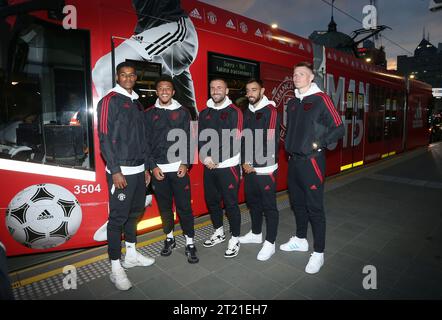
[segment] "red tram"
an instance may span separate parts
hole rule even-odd
[[[146,108],[155,100],[154,79],[162,73],[174,74],[188,93],[181,98],[196,112],[204,108],[209,95],[208,80],[216,75],[227,79],[232,100],[242,107],[247,103],[244,97],[246,81],[253,76],[264,81],[267,97],[275,101],[282,115],[284,132],[286,103],[294,94],[292,79],[293,65],[306,60],[314,63],[318,75],[316,81],[331,97],[346,127],[346,136],[327,152],[327,176],[421,146],[428,144],[427,111],[432,97],[429,85],[397,75],[335,50],[318,46],[306,39],[284,31],[272,29],[267,25],[195,0],[181,0],[182,14],[164,4],[180,1],[143,1],[143,5],[134,0],[65,0],[8,0],[8,5],[0,8],[0,173],[2,184],[0,196],[0,241],[4,243],[10,256],[94,246],[104,243],[97,233],[107,221],[108,203],[104,165],[99,148],[96,107],[99,100],[113,84],[113,71],[117,63],[127,59],[135,61],[138,69],[137,91]],[[207,213],[203,195],[202,164],[195,164],[191,171],[192,203],[195,217]],[[161,224],[155,199],[137,227],[140,233],[159,228]],[[287,162],[281,145],[278,178],[278,190],[287,189]],[[155,10],[155,4],[163,7],[156,10],[169,11],[173,18],[151,16],[147,10]],[[244,201],[243,188],[239,200]]]

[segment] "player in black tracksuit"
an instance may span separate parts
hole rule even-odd
[[[223,225],[223,211],[221,207],[221,199],[223,202],[230,226],[231,238],[224,256],[228,258],[235,257],[239,251],[239,240],[241,219],[238,203],[238,192],[240,177],[240,167],[241,132],[243,125],[243,116],[241,110],[233,104],[227,96],[228,92],[227,83],[222,79],[213,79],[210,83],[210,90],[211,98],[207,103],[207,108],[200,113],[199,122],[199,148],[200,158],[204,165],[204,188],[205,198],[215,232],[210,239],[205,241],[203,245],[207,247],[211,247],[225,240]],[[206,134],[210,136],[209,142],[205,143]]]
[[[274,253],[279,217],[276,201],[276,174],[278,166],[279,135],[280,117],[277,111],[276,104],[268,99],[264,94],[265,89],[261,80],[253,79],[246,84],[246,94],[250,104],[244,114],[244,124],[242,150],[242,166],[245,173],[244,177],[246,202],[250,212],[252,224],[252,230],[244,236],[240,237],[240,243],[262,243],[262,231],[263,213],[266,218],[266,236],[264,244],[257,257],[261,261],[268,260]]]
[[[192,213],[190,179],[187,172],[190,164],[191,153],[190,144],[190,125],[191,117],[189,111],[172,98],[175,92],[172,78],[168,76],[163,76],[156,80],[156,88],[158,98],[154,106],[146,109],[145,114],[147,130],[147,142],[149,158],[149,167],[153,174],[152,184],[159,208],[163,226],[163,231],[167,235],[160,255],[169,256],[176,244],[173,234],[174,226],[174,216],[172,207],[174,199],[177,212],[183,232],[186,238],[186,247],[185,251],[189,263],[197,263],[196,248],[193,242],[194,234],[194,218]],[[168,140],[168,134],[173,134],[174,129],[179,132]],[[174,147],[178,144],[178,152]],[[179,137],[177,143],[175,136]]]
[[[154,263],[154,259],[147,257],[136,251],[136,228],[137,220],[144,212],[146,186],[150,180],[150,174],[146,171],[147,163],[145,124],[143,114],[143,108],[138,101],[138,95],[132,90],[136,79],[135,67],[129,63],[122,63],[117,66],[117,75],[118,83],[115,88],[98,103],[97,112],[98,126],[101,152],[106,163],[106,167],[109,197],[109,216],[107,228],[108,252],[112,265],[111,279],[119,290],[127,290],[131,288],[131,284],[120,263],[121,251],[121,234],[124,230],[126,246],[126,256],[122,264],[126,268],[137,266],[148,266]]]
[[[314,251],[306,267],[306,273],[317,273],[324,263],[325,233],[325,215],[323,205],[325,170],[325,148],[329,145],[334,143],[344,136],[344,127],[340,117],[330,98],[318,88],[316,84],[312,82],[314,77],[313,69],[310,63],[302,62],[294,68],[295,97],[288,102],[287,109],[287,129],[285,141],[285,148],[289,156],[288,184],[291,203],[296,219],[296,235],[280,247],[283,251],[308,251],[308,244],[306,239],[308,222],[312,225],[314,244]]]

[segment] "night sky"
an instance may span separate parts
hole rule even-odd
[[[428,8],[430,0],[377,0],[378,18],[378,25],[388,25],[392,30],[385,30],[376,45],[385,45],[389,68],[396,67],[396,55],[413,55],[415,49],[422,38],[424,27],[425,31],[425,37],[430,36],[430,42],[437,47],[439,42],[442,42],[442,10],[432,13]],[[202,0],[202,1],[268,24],[276,22],[279,28],[306,38],[315,30],[326,30],[329,22],[331,13],[330,0],[274,0],[270,1],[258,0]],[[355,18],[354,19],[335,9],[334,14],[334,19],[338,27],[338,31],[349,34],[353,31],[362,27],[362,23],[355,20],[363,21],[364,16],[362,12],[364,6],[371,2],[367,0],[336,0],[334,6]],[[394,41],[398,46],[388,40]]]

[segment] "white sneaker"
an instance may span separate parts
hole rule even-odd
[[[127,269],[130,268],[138,266],[148,266],[152,265],[155,261],[155,259],[145,256],[138,252],[137,251],[137,255],[134,257],[128,257],[127,254],[125,258],[122,262],[122,266]]]
[[[110,279],[115,285],[118,290],[125,290],[123,291],[129,290],[132,286],[132,285],[125,272],[123,268],[120,268],[110,274]]]
[[[321,253],[313,252],[305,269],[305,272],[310,274],[314,274],[318,272],[323,265],[324,263],[324,253]]]
[[[215,231],[213,235],[209,238],[211,239],[206,240],[203,244],[204,247],[211,247],[217,244],[224,242],[226,237],[224,233],[220,233],[216,231]]]
[[[240,242],[239,241],[234,239],[230,239],[228,243],[228,247],[224,255],[225,258],[232,258],[238,255],[240,246]]]
[[[275,246],[274,242],[273,244],[266,240],[263,245],[262,249],[259,252],[257,256],[257,259],[260,261],[265,261],[269,259],[275,252]]]
[[[262,243],[262,233],[258,234],[255,234],[251,231],[249,231],[246,235],[239,237],[239,242],[243,244],[252,243]]]
[[[298,238],[295,236],[296,237],[291,237],[289,241],[285,243],[280,246],[280,250],[285,251],[299,251],[304,252],[308,251],[308,242],[306,239],[302,239]]]

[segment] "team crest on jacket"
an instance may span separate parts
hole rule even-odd
[[[260,113],[256,113],[256,120],[260,120],[262,118],[263,114],[259,112]]]
[[[119,201],[124,201],[126,197],[127,196],[123,193],[119,193],[121,194],[117,194],[119,195],[117,196]]]
[[[226,112],[222,112],[220,117],[222,121],[223,120],[226,120],[228,117],[228,113]]]
[[[160,118],[159,115],[155,114],[153,117],[153,121],[156,121]]]
[[[179,115],[179,112],[177,111],[175,111],[170,114],[170,119],[174,121],[178,119]]]
[[[123,107],[127,109],[131,108],[130,107],[130,104],[126,102],[127,103],[124,103]]]
[[[313,103],[306,103],[303,105],[304,111],[308,111],[309,110],[313,107]]]

